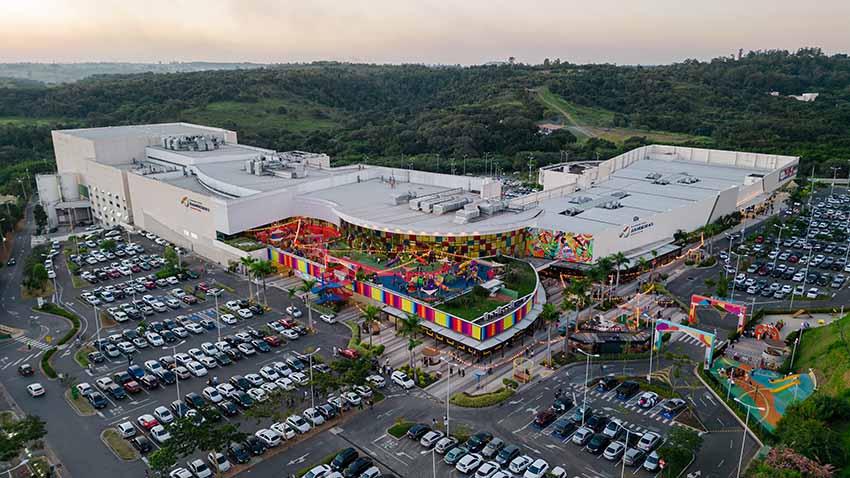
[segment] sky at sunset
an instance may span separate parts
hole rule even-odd
[[[47,0],[0,0],[0,62],[161,61],[214,61],[293,62],[325,60],[389,63],[475,64],[515,57],[518,61],[538,63],[547,57],[581,63],[660,64],[691,58],[705,59],[753,49],[796,49],[802,46],[820,46],[828,53],[850,51],[850,0],[812,0],[805,2],[781,0],[705,1],[675,0],[461,0]]]

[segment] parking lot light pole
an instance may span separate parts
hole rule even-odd
[[[798,332],[798,336],[795,340],[793,349],[791,359],[790,358],[789,370],[792,370],[796,352],[797,347],[801,339],[804,329],[805,328],[801,327]]]
[[[580,348],[575,349],[587,357],[586,360],[586,369],[584,387],[584,394],[582,408],[582,426],[586,425],[585,424],[586,414],[586,403],[588,386],[589,378],[589,371],[590,361],[591,357],[599,357],[599,354],[590,354],[586,352]]]
[[[737,280],[737,278],[739,271],[741,254],[735,253],[737,257],[736,260],[735,275],[732,282],[732,286],[730,296],[730,301],[734,301],[735,290],[736,288],[735,280]]]
[[[221,336],[220,315],[220,310],[218,304],[218,294],[214,295],[217,323],[216,325],[218,337],[218,341],[221,342]]]
[[[99,321],[97,306],[93,304],[94,314],[94,319],[96,323],[96,333],[98,344],[99,347],[100,345],[100,338],[101,340],[100,331],[101,327],[100,326],[100,319]]]
[[[776,263],[779,255],[778,248],[781,247],[781,239],[782,231],[786,229],[787,227],[788,226],[775,224],[774,226],[778,228],[779,230],[779,234],[777,240],[777,249],[775,249],[776,253],[774,257],[773,264],[773,271],[775,271],[776,267]]]
[[[315,401],[314,403],[315,397],[314,393],[313,372],[312,362],[313,360],[313,356],[321,350],[320,347],[315,350],[307,355],[309,360],[310,378],[310,388],[311,408],[315,408]]]
[[[624,478],[625,472],[625,461],[624,459],[626,451],[628,451],[629,436],[630,430],[626,427],[626,432],[625,445],[623,453],[622,465],[621,470],[621,478]]]
[[[743,433],[741,449],[737,471],[736,477],[740,478],[741,474],[741,469],[743,457],[744,448],[745,448],[746,437],[748,430],[748,421],[750,414],[751,409],[756,409],[762,411],[766,410],[764,408],[746,404],[737,397],[735,397],[735,401],[747,408],[747,412],[745,421],[745,425]]]
[[[176,359],[176,348],[186,343],[186,341],[184,340],[172,346],[172,358],[175,363],[175,370],[177,366]],[[174,371],[175,377],[175,381],[177,397],[177,400],[180,401],[179,379],[179,375]]]
[[[801,286],[803,290],[801,296],[805,296],[807,293],[806,288],[806,284],[808,277],[809,269],[809,265],[812,259],[813,249],[809,249],[807,253],[804,248],[804,252],[806,255],[806,261],[803,280]],[[806,231],[806,241],[808,242],[809,238],[809,234],[811,230],[811,224],[814,219],[814,208],[811,208],[811,216],[809,220],[809,224]],[[788,308],[793,308],[793,304],[795,295],[793,289],[792,291],[791,300]],[[850,216],[848,216],[849,221],[850,220]],[[810,198],[811,201],[811,195]]]
[[[449,423],[450,417],[449,413],[450,397],[450,379],[452,374],[451,372],[452,362],[449,362],[445,357],[441,357],[441,360],[446,363],[449,372],[446,377],[447,379],[446,404],[446,418],[445,422],[446,430],[445,436],[449,438]]]

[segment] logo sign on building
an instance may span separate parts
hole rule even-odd
[[[618,237],[623,238],[628,238],[635,235],[640,233],[654,226],[654,223],[649,221],[645,221],[625,226]]]
[[[209,212],[209,208],[199,201],[192,199],[187,196],[183,196],[179,202],[186,208],[201,212]]]
[[[796,176],[798,168],[796,164],[783,169],[780,173],[779,182],[783,181],[791,177]]]

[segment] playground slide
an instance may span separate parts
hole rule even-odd
[[[769,380],[770,385],[771,384],[779,384],[786,381],[793,380],[798,380],[799,374],[792,374],[792,375],[781,377],[774,379]]]
[[[774,394],[776,394],[789,388],[799,384],[799,377],[795,377],[795,379],[788,382],[783,385],[779,386],[780,387],[770,389],[770,391]]]
[[[400,256],[396,256],[395,258],[389,261],[385,264],[385,267],[391,267],[397,263],[400,259]]]

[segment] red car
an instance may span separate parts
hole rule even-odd
[[[275,335],[271,335],[270,336],[266,336],[263,340],[269,345],[273,347],[278,347],[281,343],[280,339],[276,336]]]
[[[198,300],[195,296],[186,294],[182,297],[182,301],[186,303],[187,304],[194,304],[198,302]]]
[[[111,278],[117,278],[121,276],[121,273],[118,271],[114,269],[108,272],[108,276]]]
[[[151,430],[151,429],[159,424],[155,417],[146,413],[138,418],[138,423],[147,430]]]
[[[141,392],[142,389],[139,383],[134,380],[132,380],[125,383],[124,384],[124,388],[126,392],[131,393],[137,393]]]
[[[295,321],[289,318],[283,318],[278,320],[278,324],[279,323],[285,327],[290,329],[296,326],[297,324]]]
[[[197,286],[198,289],[204,292],[205,292],[209,291],[211,287],[205,282],[200,282]]]
[[[131,267],[131,271],[134,273],[138,273],[142,270],[141,269],[138,265],[134,265]]]
[[[355,350],[348,348],[343,349],[339,350],[339,355],[345,358],[351,359],[353,360],[359,358],[359,353]]]
[[[155,282],[151,281],[147,281],[144,283],[144,287],[147,289],[154,289],[156,286]]]

